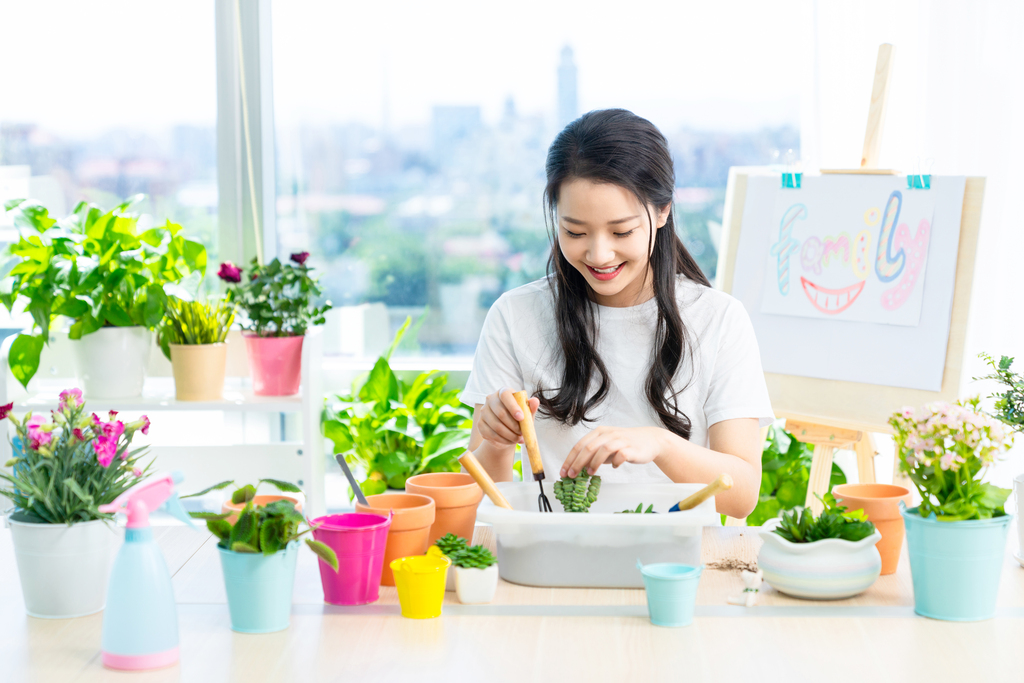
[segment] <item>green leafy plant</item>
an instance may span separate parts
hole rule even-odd
[[[562,505],[565,512],[589,512],[589,508],[596,500],[600,491],[601,477],[590,475],[583,469],[575,478],[563,477],[555,482],[553,487],[555,497]]]
[[[995,400],[996,417],[1016,431],[1024,431],[1024,376],[1011,370],[1014,358],[1003,355],[997,363],[989,354],[982,353],[978,356],[983,358],[993,370],[991,374],[975,379],[980,380],[993,380],[999,382],[1005,390],[991,395]]]
[[[782,512],[781,522],[772,532],[793,543],[809,543],[826,539],[840,539],[854,542],[866,538],[875,532],[875,526],[867,518],[863,510],[848,512],[843,507],[837,506],[830,494],[824,498],[818,497],[826,506],[816,519],[809,508]]]
[[[8,360],[13,375],[25,386],[38,369],[40,355],[56,315],[72,319],[69,338],[77,340],[103,327],[142,326],[153,330],[164,316],[168,291],[192,273],[205,274],[207,251],[201,243],[184,238],[181,225],[170,222],[138,233],[138,215],[127,210],[144,196],[138,194],[108,211],[82,201],[67,218],[59,220],[50,217],[46,208],[34,202],[18,199],[5,203],[5,210],[12,212],[19,239],[8,248],[16,263],[1,283],[0,300],[12,313],[16,304],[22,304],[35,322],[31,334],[20,333],[12,344]]]
[[[464,551],[468,546],[467,540],[451,533],[448,533],[437,540],[433,545],[437,547],[442,553],[450,558],[460,552]]]
[[[229,262],[222,263],[217,275],[229,284],[228,299],[244,313],[243,328],[263,337],[303,336],[309,326],[322,325],[325,321],[325,314],[331,307],[330,301],[318,306],[313,302],[324,294],[316,279],[311,276],[311,268],[307,266],[308,252],[291,254],[290,261],[283,263],[277,258],[263,266],[254,258],[246,274]]]
[[[447,390],[448,374],[433,372],[420,374],[410,383],[400,380],[391,369],[389,359],[411,321],[407,319],[396,335],[389,350],[376,363],[366,379],[349,394],[337,396],[327,409],[322,424],[323,434],[334,442],[334,453],[344,455],[346,461],[360,468],[367,478],[359,485],[366,495],[380,494],[388,488],[403,488],[408,477],[427,472],[454,472],[460,469],[457,457],[468,447],[473,412],[458,400],[459,390]]]
[[[288,544],[313,531],[304,518],[289,501],[276,501],[265,506],[254,506],[250,500],[233,525],[226,518],[230,515],[210,513],[189,513],[196,518],[205,519],[208,529],[219,539],[218,547],[240,553],[260,553],[270,555],[285,549]],[[305,542],[310,549],[337,572],[338,562],[335,552],[329,546],[308,537]]]
[[[282,492],[295,493],[302,493],[301,488],[294,484],[280,480],[266,478],[258,481],[256,485],[247,484],[236,489],[231,495],[231,504],[237,504],[248,503],[255,498],[259,486],[265,483],[269,484]],[[221,490],[235,483],[233,479],[217,483],[199,492],[181,496],[181,499],[199,497],[216,490]]]
[[[469,568],[484,569],[498,562],[496,558],[484,545],[476,545],[461,550],[449,556],[455,566],[465,568]]]
[[[796,439],[793,434],[780,427],[772,425],[769,429],[763,448],[762,459],[762,478],[757,505],[746,520],[747,526],[760,526],[767,520],[778,516],[781,511],[805,505],[813,452],[812,447]],[[845,484],[847,480],[841,468],[833,462],[830,478],[829,489],[836,485]]]
[[[147,474],[149,466],[139,467],[139,461],[145,452],[145,448],[129,449],[136,432],[148,433],[150,421],[144,416],[135,422],[116,421],[116,412],[111,411],[109,421],[103,421],[96,415],[87,413],[80,389],[70,389],[61,393],[59,407],[52,414],[52,420],[28,412],[20,422],[12,412],[13,403],[0,407],[0,420],[6,418],[14,424],[17,435],[12,444],[14,455],[0,472],[0,479],[8,485],[0,489],[0,494],[10,499],[15,507],[15,520],[37,523],[66,524],[102,519],[113,519],[114,515],[100,513],[98,508],[113,501]]]
[[[168,298],[165,316],[158,329],[158,337],[161,348],[165,356],[171,360],[170,345],[195,345],[220,343],[224,342],[235,317],[234,305],[227,301],[222,300],[205,303],[198,301],[187,301],[173,296]]]
[[[653,504],[650,504],[645,510],[643,507],[643,503],[640,503],[635,510],[631,509],[627,509],[623,510],[615,514],[656,514],[653,509]]]
[[[927,517],[934,514],[939,521],[957,521],[1005,516],[1004,504],[1011,490],[982,482],[986,470],[1012,445],[1012,434],[1008,434],[1003,423],[979,411],[980,399],[976,397],[955,403],[934,403],[918,408],[906,407],[890,416],[889,423],[893,428],[900,470],[908,475],[921,495],[920,516]]]

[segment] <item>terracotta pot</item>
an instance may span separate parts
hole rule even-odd
[[[271,337],[263,337],[253,334],[244,334],[248,355],[254,394],[266,396],[284,396],[298,393],[300,386],[303,336]]]
[[[432,544],[447,533],[451,533],[466,539],[468,543],[472,544],[476,518],[477,508],[483,496],[483,491],[470,474],[445,472],[420,474],[409,478],[406,483],[406,493],[428,496],[434,500],[436,508],[435,519],[430,531],[428,543]]]
[[[227,343],[184,345],[169,344],[177,401],[218,401],[223,399],[223,389],[226,371]]]
[[[297,499],[289,496],[279,495],[256,495],[253,499],[254,506],[258,507],[265,506],[276,501],[281,500],[291,501],[295,506],[296,510],[302,512],[302,503]],[[232,525],[237,521],[238,515],[245,507],[245,503],[241,503],[237,504],[233,503],[229,499],[222,504],[222,513],[235,513],[226,519]]]
[[[387,517],[389,512],[394,513],[385,548],[383,569],[381,577],[381,585],[395,586],[394,576],[390,566],[393,560],[410,556],[424,555],[429,547],[429,533],[435,517],[435,504],[433,499],[426,496],[408,493],[389,493],[367,496],[368,506],[356,501],[356,511]]]
[[[900,513],[898,505],[901,499],[910,494],[908,489],[900,486],[883,484],[847,484],[837,486],[832,489],[833,495],[839,503],[850,511],[863,510],[883,538],[876,544],[882,561],[881,575],[896,573],[905,534],[904,520]]]

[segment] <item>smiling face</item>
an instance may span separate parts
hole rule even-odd
[[[645,208],[629,190],[617,185],[572,178],[560,186],[556,215],[558,226],[558,243],[563,256],[585,279],[592,289],[597,304],[613,307],[625,307],[639,304],[653,297],[653,289],[647,267],[654,242],[651,233],[651,219],[656,230],[665,225],[671,209],[669,205],[660,210],[652,206]]]

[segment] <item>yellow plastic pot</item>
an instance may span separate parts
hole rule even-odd
[[[426,619],[441,616],[444,597],[447,571],[451,564],[450,559],[445,556],[425,555],[399,558],[392,561],[390,567],[393,573],[401,607],[401,612],[404,617],[416,619]]]

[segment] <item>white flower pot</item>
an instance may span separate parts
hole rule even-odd
[[[129,398],[141,396],[152,345],[152,331],[140,326],[128,327],[105,327],[72,342],[74,350],[77,376],[87,399]]]
[[[838,539],[828,539],[807,543],[793,543],[771,531],[763,530],[758,533],[764,541],[758,556],[757,564],[764,574],[764,581],[780,592],[799,598],[822,599],[840,599],[857,595],[871,586],[881,574],[881,557],[875,545],[882,537],[877,531],[865,538],[855,542]]]
[[[456,594],[461,604],[480,604],[492,602],[496,591],[499,575],[497,563],[483,569],[473,568],[454,567],[455,571]]]
[[[44,524],[28,523],[7,519],[11,531],[26,610],[30,616],[45,618],[73,618],[98,612],[104,608],[110,570],[116,550],[120,542],[120,532],[113,523],[101,520],[72,524]]]

